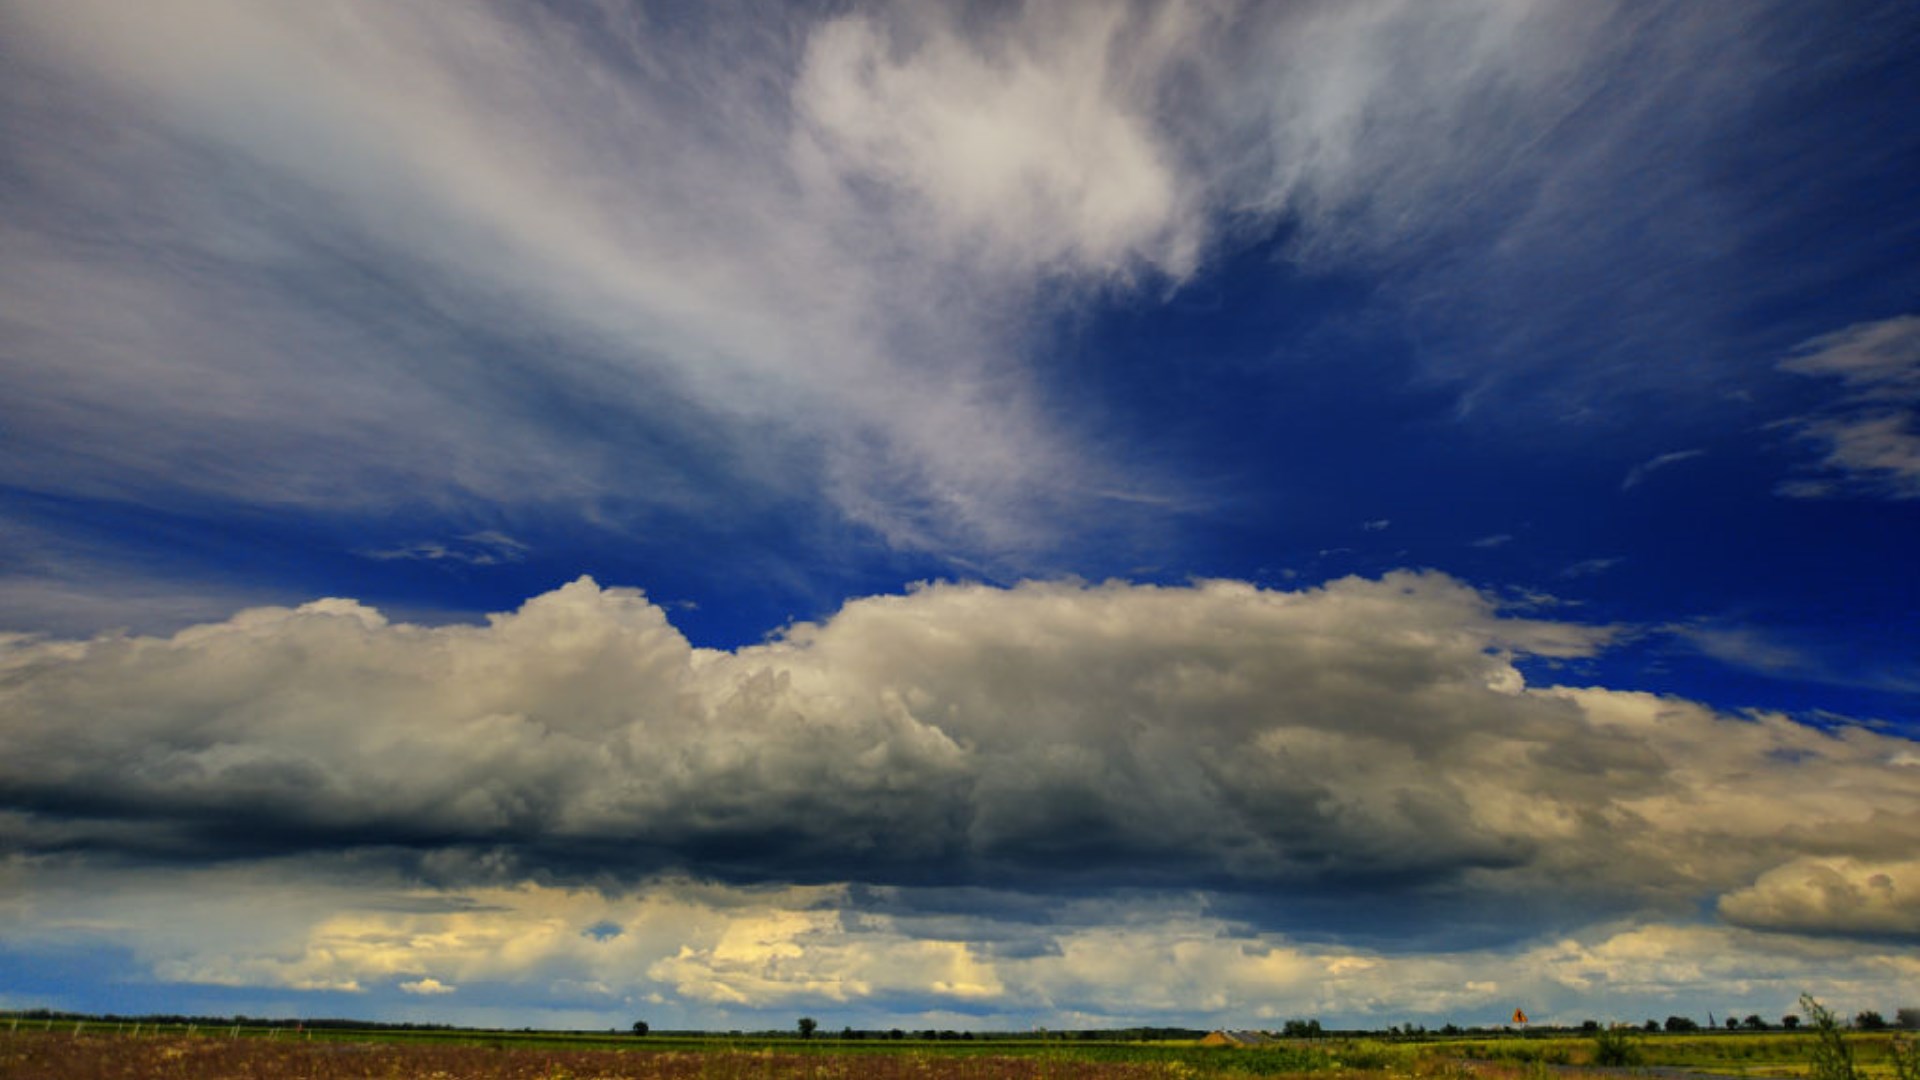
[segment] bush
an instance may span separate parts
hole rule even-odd
[[[1600,1066],[1621,1067],[1632,1067],[1640,1064],[1643,1057],[1639,1047],[1626,1030],[1617,1028],[1598,1031],[1593,1037],[1594,1047],[1593,1063]]]
[[[1405,1052],[1392,1048],[1373,1040],[1352,1040],[1341,1045],[1336,1052],[1339,1063],[1347,1069],[1369,1070],[1384,1069],[1398,1062],[1405,1057]]]

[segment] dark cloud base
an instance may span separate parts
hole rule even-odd
[[[676,875],[742,885],[772,882],[1008,890],[1065,900],[1121,891],[1217,893],[1247,923],[1317,934],[1484,941],[1637,910],[1684,911],[1795,859],[1899,855],[1920,831],[1912,742],[1857,726],[1820,730],[1783,717],[1733,718],[1687,702],[1625,693],[1523,690],[1516,656],[1581,656],[1605,647],[1609,629],[1504,615],[1494,600],[1439,574],[1399,574],[1288,594],[1224,582],[1182,588],[1106,585],[944,586],[853,603],[825,624],[796,627],[784,641],[724,654],[691,649],[640,595],[577,581],[483,627],[395,625],[344,601],[253,612],[171,637],[11,645],[3,781],[8,851],[189,865],[299,854],[369,857],[446,887],[522,880],[620,889]]]

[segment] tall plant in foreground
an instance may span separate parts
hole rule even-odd
[[[1920,1047],[1911,1039],[1903,1036],[1894,1038],[1889,1045],[1888,1052],[1897,1080],[1920,1080]]]
[[[1862,1080],[1855,1064],[1852,1047],[1847,1043],[1838,1021],[1833,1012],[1822,1005],[1809,994],[1803,994],[1799,1002],[1812,1024],[1816,1037],[1808,1080]]]
[[[1616,1027],[1599,1030],[1593,1037],[1594,1049],[1593,1063],[1600,1066],[1631,1067],[1640,1064],[1642,1056],[1639,1048],[1626,1029]]]

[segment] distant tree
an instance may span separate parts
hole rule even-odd
[[[1730,1031],[1734,1031],[1738,1030],[1740,1026],[1740,1022],[1736,1017],[1729,1015],[1724,1022],[1724,1027]]]
[[[1587,1019],[1582,1021],[1580,1028],[1582,1032],[1590,1034],[1599,1030],[1600,1026],[1598,1020]]]
[[[1911,1030],[1920,1028],[1920,1007],[1910,1007],[1900,1007],[1896,1011],[1896,1022],[1899,1027]]]
[[[1644,1028],[1645,1032],[1657,1032],[1661,1029],[1659,1022],[1650,1018],[1645,1021]]]
[[[1766,1030],[1768,1025],[1758,1014],[1750,1014],[1743,1022],[1745,1027],[1750,1030],[1757,1031],[1762,1031]]]
[[[1283,1026],[1282,1033],[1284,1037],[1295,1038],[1312,1038],[1319,1037],[1323,1032],[1321,1024],[1317,1019],[1309,1019],[1305,1020],[1296,1019],[1286,1021]]]
[[[901,1040],[905,1038],[905,1033],[902,1029],[896,1028],[892,1028],[887,1032],[887,1037],[892,1040]]]
[[[811,1039],[818,1026],[817,1021],[810,1017],[801,1017],[797,1022],[799,1037],[803,1039]]]
[[[632,1033],[636,1036],[644,1036],[648,1034],[650,1030],[649,1024],[643,1020],[636,1020],[631,1027]]]
[[[1854,1027],[1863,1030],[1883,1030],[1888,1026],[1886,1021],[1882,1015],[1876,1011],[1866,1010],[1856,1014],[1854,1021]]]
[[[1666,1031],[1672,1033],[1697,1031],[1699,1027],[1698,1022],[1690,1018],[1671,1014],[1666,1020],[1664,1026]]]
[[[1801,1018],[1795,1014],[1787,1014],[1782,1017],[1781,1026],[1788,1031],[1796,1030],[1800,1026]]]
[[[849,1025],[844,1028],[839,1038],[850,1041],[858,1037],[856,1033]]]

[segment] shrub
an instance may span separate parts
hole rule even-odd
[[[1808,994],[1803,994],[1799,1001],[1813,1026],[1816,1036],[1808,1080],[1862,1080],[1855,1064],[1852,1048],[1846,1041],[1836,1016]]]
[[[1643,1056],[1638,1045],[1630,1036],[1626,1029],[1615,1028],[1598,1031],[1593,1037],[1594,1047],[1593,1063],[1600,1066],[1623,1067],[1632,1067],[1640,1064]]]

